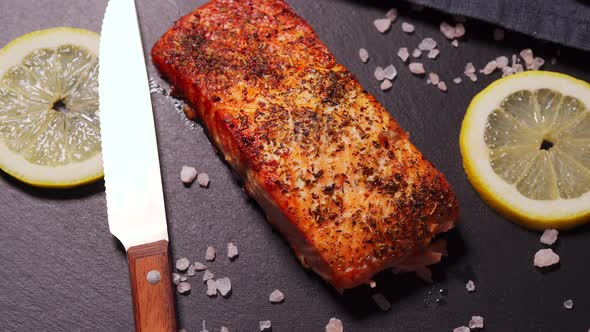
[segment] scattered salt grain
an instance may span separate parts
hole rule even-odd
[[[374,25],[376,28],[380,33],[384,33],[388,31],[390,29],[392,21],[388,18],[383,18],[381,19],[377,19],[373,21]]]
[[[367,50],[363,48],[360,48],[359,51],[359,57],[363,63],[365,63],[367,62],[369,58],[369,54]]]
[[[260,331],[270,331],[271,329],[271,321],[269,320],[265,320],[267,321],[259,321],[259,327]]]
[[[573,307],[573,300],[569,299],[567,300],[563,303],[563,304],[566,309],[571,310]]]
[[[459,77],[457,77],[453,79],[453,82],[456,84],[460,84],[462,81],[463,80]]]
[[[398,15],[398,12],[396,8],[390,8],[384,16],[392,22],[393,22],[397,19]]]
[[[188,277],[184,275],[181,275],[180,278],[180,282],[184,282],[188,280]]]
[[[480,73],[482,73],[486,75],[490,75],[492,73],[496,70],[498,66],[496,60],[491,60],[493,61],[488,62],[485,67],[481,70],[480,69]]]
[[[180,271],[185,271],[189,267],[190,263],[188,259],[183,257],[184,258],[181,258],[176,261],[176,269]]]
[[[418,50],[419,49],[423,51],[429,51],[435,48],[437,44],[435,40],[431,38],[426,38],[422,40],[418,46]]]
[[[343,332],[344,330],[342,321],[336,318],[331,318],[325,328],[325,331],[328,332]]]
[[[384,69],[380,66],[377,66],[374,72],[374,76],[377,81],[383,81],[385,78],[385,73]]]
[[[184,294],[188,293],[191,289],[191,285],[189,283],[185,282],[180,282],[177,286],[177,290],[180,294]]]
[[[428,77],[429,77],[430,82],[432,85],[436,85],[438,84],[440,80],[439,76],[435,73],[429,73]]]
[[[209,185],[210,179],[207,173],[200,173],[199,175],[198,173],[197,180],[198,184],[202,187],[208,187]]]
[[[454,329],[453,328],[453,332],[470,332],[470,329],[469,328],[465,326],[460,326],[462,327],[458,327]]]
[[[482,329],[484,326],[484,318],[481,316],[472,316],[471,320],[469,322],[469,328],[472,329]]]
[[[390,80],[386,79],[381,83],[380,88],[382,91],[386,91],[392,88],[392,82]]]
[[[518,63],[514,65],[513,68],[514,73],[519,73],[524,71],[523,65],[522,64],[518,64]]]
[[[184,183],[189,184],[193,182],[197,176],[197,171],[195,168],[187,166],[182,166],[182,168],[180,174],[181,181]]]
[[[531,49],[525,49],[520,52],[521,59],[522,58],[527,66],[533,63],[534,59],[533,53]]]
[[[457,41],[456,39],[452,41],[451,44],[453,46],[456,48],[458,48],[459,44],[458,39]]]
[[[387,311],[391,308],[391,304],[385,297],[385,296],[380,293],[376,293],[371,296],[374,301],[377,305],[382,311]]]
[[[454,38],[459,38],[465,35],[466,30],[465,29],[464,25],[461,23],[457,23],[455,27],[454,36]]]
[[[476,74],[475,75],[474,73],[467,75],[468,79],[469,77],[472,82],[476,82],[477,81],[477,77]]]
[[[223,326],[221,326],[220,332],[229,332],[229,329],[227,327]]]
[[[417,58],[421,56],[422,52],[422,51],[418,49],[414,49],[412,53],[412,56],[415,58]]]
[[[196,272],[197,271],[203,271],[207,269],[207,268],[208,267],[203,264],[199,262],[195,262],[194,264]]]
[[[508,76],[514,74],[514,69],[512,67],[506,66],[501,68],[503,75],[502,73],[502,77]]]
[[[435,48],[435,49],[430,50],[428,54],[427,55],[428,58],[430,59],[434,59],[439,55],[440,51],[440,50]]]
[[[499,56],[501,57],[497,57],[495,61],[496,61],[497,67],[501,69],[507,66],[508,66],[509,60],[506,56]]]
[[[172,273],[172,280],[175,285],[178,285],[180,282],[180,275],[177,273]]]
[[[371,288],[375,288],[377,284],[375,281],[371,280],[370,279],[367,283],[367,285]]]
[[[440,25],[440,30],[443,35],[448,39],[451,40],[455,38],[455,28],[450,25],[446,22],[442,22]]]
[[[219,291],[221,295],[225,297],[227,295],[228,295],[231,290],[231,282],[229,278],[225,277],[217,280],[216,281],[217,290]]]
[[[231,242],[227,244],[227,255],[230,260],[231,260],[235,259],[238,255],[238,249],[236,245],[233,243]]]
[[[207,288],[206,293],[209,297],[213,297],[217,295],[217,290],[216,281],[212,279],[210,279],[206,281],[206,284]]]
[[[519,59],[516,54],[513,54],[512,57],[512,66],[513,66],[519,62]]]
[[[465,75],[472,73],[475,73],[476,70],[474,66],[471,62],[468,62],[465,67],[464,72]]]
[[[422,63],[410,63],[409,65],[409,69],[411,73],[418,75],[423,74],[426,72]]]
[[[559,263],[560,259],[560,257],[551,249],[541,249],[535,254],[534,259],[534,265],[538,267],[546,267]]]
[[[504,30],[500,28],[495,28],[493,32],[493,37],[495,41],[500,41],[504,40],[505,34]]]
[[[392,80],[397,76],[397,72],[396,68],[392,65],[388,65],[384,70],[385,79]]]
[[[409,52],[407,48],[405,47],[403,47],[399,49],[397,54],[400,59],[404,62],[406,62],[409,57]]]
[[[205,282],[209,280],[214,278],[214,274],[208,270],[205,270],[203,277],[203,281],[205,281]]]
[[[280,290],[276,289],[269,295],[269,301],[272,303],[279,303],[283,301],[285,297],[283,293]]]
[[[216,253],[214,247],[210,246],[209,246],[206,251],[206,255],[205,257],[207,261],[213,261],[215,259],[216,255]]]
[[[541,68],[544,65],[545,61],[544,59],[539,57],[535,57],[530,65],[528,63],[527,65],[527,69],[532,70],[537,70]]]
[[[469,280],[466,284],[466,288],[468,292],[474,292],[476,288],[475,283],[471,280]]]
[[[414,32],[415,30],[415,26],[412,24],[405,22],[404,21],[401,25],[401,28],[403,32],[410,34]]]
[[[195,276],[195,266],[191,264],[191,266],[190,264],[187,271],[187,275],[190,277]]]
[[[554,229],[549,229],[545,230],[540,239],[540,242],[547,245],[552,245],[557,241],[558,235],[558,231]]]
[[[444,92],[448,91],[447,90],[447,86],[445,82],[444,81],[440,81],[437,85],[438,89]]]

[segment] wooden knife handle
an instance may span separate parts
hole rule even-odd
[[[134,316],[136,331],[146,332],[149,331],[177,331],[173,287],[171,281],[171,275],[170,262],[168,252],[168,241],[162,240],[156,242],[130,247],[127,252],[131,286],[134,309]]]

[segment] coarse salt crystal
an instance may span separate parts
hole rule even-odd
[[[210,180],[208,174],[204,173],[200,173],[199,175],[198,173],[197,180],[198,184],[202,187],[208,187],[209,185]]]
[[[440,51],[440,50],[435,48],[435,49],[430,50],[427,55],[428,58],[430,59],[434,59],[439,55]]]
[[[438,89],[444,92],[448,91],[447,90],[447,86],[445,82],[444,81],[440,81],[437,85]]]
[[[177,285],[180,283],[180,275],[177,273],[172,273],[173,282],[176,286]]]
[[[180,294],[184,294],[188,293],[191,289],[191,285],[189,283],[185,282],[180,282],[177,286],[177,290]]]
[[[395,8],[390,8],[384,16],[392,22],[393,22],[397,19],[398,15],[398,10]]]
[[[392,82],[390,80],[386,79],[381,83],[380,88],[382,91],[386,91],[392,88]]]
[[[489,75],[498,68],[496,60],[493,60],[489,62],[486,65],[480,72],[486,75]]]
[[[440,30],[443,35],[448,39],[451,40],[455,38],[455,28],[450,25],[446,22],[442,22],[440,25]]]
[[[388,18],[383,18],[381,19],[377,19],[373,21],[374,25],[376,28],[380,33],[384,33],[388,31],[390,29],[392,21]]]
[[[396,68],[392,65],[388,65],[384,70],[385,79],[392,80],[396,77],[397,73],[397,72]]]
[[[464,72],[465,75],[472,73],[475,73],[476,70],[474,66],[471,62],[468,62],[465,67]]]
[[[538,267],[546,267],[559,263],[560,259],[560,257],[551,249],[541,249],[535,254],[534,259],[534,265]]]
[[[401,25],[401,28],[403,32],[408,33],[413,33],[415,30],[415,26],[412,24],[405,22],[404,21]]]
[[[377,284],[376,283],[376,282],[372,280],[368,280],[370,281],[366,284],[368,284],[370,288],[375,288]]]
[[[513,66],[514,73],[519,73],[524,71],[522,64],[518,64],[518,63]]]
[[[503,29],[499,28],[495,28],[493,31],[493,37],[495,41],[501,41],[504,39],[505,33]]]
[[[227,295],[228,295],[231,290],[231,282],[229,278],[225,277],[217,280],[216,281],[216,285],[217,289],[221,295],[225,297]]]
[[[193,182],[197,176],[197,171],[195,168],[187,166],[182,166],[182,168],[180,174],[181,181],[186,184],[189,184]]]
[[[231,242],[227,244],[227,255],[230,260],[232,260],[238,256],[239,255],[237,246],[233,243]]]
[[[532,64],[532,63],[534,59],[533,53],[531,49],[525,49],[520,52],[521,59],[522,58],[525,62],[525,64]]]
[[[471,320],[469,322],[469,328],[472,329],[482,329],[484,326],[484,318],[481,316],[472,316]]]
[[[196,272],[197,271],[203,271],[207,269],[207,268],[208,267],[203,264],[199,262],[195,262],[194,264]]]
[[[196,270],[194,265],[190,264],[187,271],[187,275],[191,277],[194,276],[195,276],[195,270]]]
[[[496,61],[497,67],[501,69],[507,66],[509,62],[509,59],[505,56],[499,56],[501,57],[497,57],[495,61]]]
[[[419,75],[425,73],[425,70],[423,65],[424,64],[415,62],[409,64],[409,69],[411,73]]]
[[[468,292],[474,292],[476,287],[474,282],[471,280],[469,280],[466,284],[466,288]]]
[[[377,305],[382,311],[388,311],[391,307],[391,303],[380,293],[376,293],[371,296],[374,301]]]
[[[331,318],[325,328],[325,331],[328,332],[343,332],[343,325],[342,321],[336,318]]]
[[[363,63],[365,63],[367,62],[369,58],[369,54],[367,50],[363,48],[360,48],[359,51],[359,57]]]
[[[453,332],[470,332],[470,329],[469,328],[465,326],[460,326],[462,327],[458,327],[454,329],[453,328]]]
[[[206,281],[207,289],[206,293],[209,297],[213,297],[217,295],[217,290],[216,281],[212,279],[210,279]]]
[[[179,259],[176,262],[176,269],[180,271],[185,271],[189,267],[190,263],[188,259],[184,257]]]
[[[534,61],[530,64],[527,64],[527,69],[532,70],[537,70],[541,68],[544,65],[545,61],[544,59],[539,57],[536,57],[532,60]]]
[[[416,49],[413,50],[412,55],[415,58],[417,58],[421,56],[422,52],[421,50],[416,48]]]
[[[463,80],[459,77],[457,77],[453,79],[453,82],[456,84],[460,84],[462,81]]]
[[[517,55],[515,54],[513,54],[512,57],[512,64],[511,62],[512,66],[513,66],[520,61],[519,60],[519,59]]]
[[[440,80],[439,76],[435,73],[429,73],[428,77],[429,77],[430,82],[432,85],[436,85],[438,84]]]
[[[270,331],[271,329],[271,321],[269,320],[265,320],[267,321],[259,321],[259,327],[260,331]]]
[[[464,25],[461,23],[457,23],[454,30],[454,38],[459,38],[465,35],[466,30],[465,29]]]
[[[565,301],[564,302],[563,304],[566,309],[571,310],[573,307],[573,300],[569,299]]]
[[[205,257],[207,261],[213,261],[215,259],[216,255],[216,253],[214,247],[210,246],[209,245],[206,251],[206,255]]]
[[[205,270],[203,277],[203,281],[205,281],[205,282],[209,280],[214,278],[214,274],[208,270]]]
[[[477,77],[475,73],[469,73],[471,74],[466,74],[466,75],[471,81],[475,82],[477,81]]]
[[[269,295],[269,301],[272,303],[279,303],[283,301],[285,297],[284,296],[284,295],[280,290],[276,289]]]
[[[437,44],[435,40],[431,38],[426,38],[422,40],[418,46],[418,50],[419,49],[423,51],[429,51],[435,48]]]
[[[404,47],[403,47],[399,49],[397,54],[400,59],[404,62],[406,62],[409,57],[409,53],[408,48]]]
[[[545,230],[540,239],[540,242],[547,245],[553,245],[556,241],[558,237],[558,231],[554,229],[549,229]]]
[[[377,66],[374,72],[374,76],[377,81],[383,81],[385,78],[385,73],[384,69],[380,66]]]
[[[512,67],[506,66],[501,68],[503,74],[502,77],[508,76],[514,74],[514,71]]]
[[[457,41],[456,39],[452,41],[451,43],[452,47],[453,45],[456,49],[459,45],[458,39]]]
[[[184,275],[181,275],[180,278],[180,282],[183,282],[188,280],[188,277]]]

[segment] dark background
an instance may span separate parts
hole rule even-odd
[[[556,56],[557,65],[547,64],[543,69],[560,71],[590,82],[590,54],[507,32],[505,42],[493,42],[491,25],[467,20],[467,34],[456,50],[438,31],[439,22],[450,17],[431,11],[416,12],[400,4],[400,17],[388,34],[380,35],[371,22],[385,14],[387,1],[290,0],[296,12],[305,18],[336,56],[411,134],[412,142],[447,176],[458,196],[462,209],[459,226],[446,236],[449,241],[449,257],[434,269],[435,285],[427,285],[410,275],[395,276],[386,271],[377,277],[377,290],[360,287],[341,296],[322,280],[300,266],[284,240],[264,220],[262,213],[244,194],[226,165],[216,156],[201,127],[189,125],[174,108],[172,101],[161,95],[152,95],[157,129],[173,260],[184,256],[204,262],[205,248],[212,244],[218,251],[216,262],[208,264],[217,277],[229,276],[234,290],[230,298],[207,298],[200,274],[189,280],[194,288],[189,296],[177,295],[178,326],[200,332],[201,320],[206,320],[208,331],[218,331],[222,324],[234,331],[257,331],[259,320],[271,320],[275,331],[322,331],[331,317],[342,318],[346,331],[449,331],[468,322],[475,313],[485,317],[485,331],[587,331],[590,326],[590,226],[562,233],[555,250],[563,260],[560,267],[544,274],[532,266],[533,255],[541,247],[538,232],[528,231],[505,220],[484,204],[468,182],[462,169],[458,143],[461,120],[470,99],[500,74],[496,73],[472,83],[462,76],[465,63],[471,60],[478,69],[499,55],[509,56],[529,46],[547,61]],[[73,190],[42,190],[23,185],[1,172],[0,181],[0,331],[132,330],[133,319],[125,250],[108,231],[103,181]],[[32,30],[64,25],[99,30],[106,1],[49,0],[0,1],[0,45]],[[205,1],[137,1],[145,47],[148,51],[159,36],[182,14],[187,13]],[[428,70],[437,72],[450,88],[446,94],[426,84],[425,79],[412,76],[395,54],[402,45],[412,50],[423,37],[434,37],[442,53],[436,61],[421,58]],[[210,189],[185,188],[178,178],[182,165],[192,165],[211,176]],[[394,64],[399,73],[391,91],[382,93],[373,77],[374,66]],[[381,312],[369,297],[372,292],[382,292],[392,303],[391,311]],[[232,263],[225,257],[227,241],[234,241],[239,247],[240,257]],[[267,297],[276,287],[286,294],[286,303],[271,306]],[[400,31],[401,20],[416,24],[416,32],[409,36]],[[367,65],[358,60],[358,48],[366,47],[372,57]],[[476,280],[477,292],[468,294],[464,285],[468,279]],[[441,288],[448,290],[443,306],[435,303]],[[574,310],[565,310],[562,304],[568,297],[574,299]],[[148,58],[150,76],[161,82],[154,69]],[[459,75],[465,80],[458,87],[451,80]]]

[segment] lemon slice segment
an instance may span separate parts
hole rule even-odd
[[[90,182],[102,177],[102,167],[98,110],[98,56],[99,34],[87,30],[59,27],[30,33],[14,40],[0,50],[0,169],[24,182],[43,187],[69,187]]]
[[[590,220],[590,109],[590,84],[566,75],[542,71],[529,71],[503,78],[493,83],[477,95],[470,104],[462,124],[460,142],[463,164],[468,178],[483,199],[502,214],[515,221],[534,229],[568,228]]]

